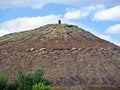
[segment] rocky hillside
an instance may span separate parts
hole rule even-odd
[[[33,72],[37,69],[40,68],[45,70],[45,77],[53,81],[53,85],[57,86],[58,85],[67,85],[65,86],[72,85],[120,85],[120,47],[116,45],[104,40],[99,38],[88,32],[78,27],[73,25],[59,24],[51,24],[49,25],[43,26],[35,29],[23,32],[6,35],[2,37],[0,37],[0,73],[6,74],[9,78],[9,81],[11,81],[16,77],[18,70],[22,70],[25,72]]]

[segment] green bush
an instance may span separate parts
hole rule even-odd
[[[32,90],[32,88],[33,86],[38,84],[41,83],[43,84],[39,84],[43,87],[45,87],[45,89],[40,89],[43,90],[52,90],[50,89],[49,89],[52,84],[51,82],[44,78],[43,79],[44,71],[43,70],[39,70],[39,69],[34,72],[36,73],[24,73],[21,71],[18,72],[18,74],[17,79],[13,82],[7,85],[7,79],[4,75],[0,75],[0,90]]]
[[[34,74],[33,76],[34,80],[34,84],[37,84],[41,82],[45,84],[46,85],[52,85],[52,82],[47,80],[48,79],[43,78],[44,74],[44,71],[39,69],[37,69]]]
[[[11,83],[7,86],[7,90],[17,90],[18,86],[18,82],[16,81],[15,81]]]
[[[42,80],[43,74],[44,76],[44,71],[39,69],[37,69],[33,75],[33,80],[34,84],[37,84],[41,82]]]
[[[6,76],[2,75],[0,75],[0,90],[5,90],[7,86],[7,80]]]
[[[20,71],[18,74],[18,80],[17,78],[18,82],[19,88],[21,90],[31,90],[33,85],[33,75],[29,73],[27,73],[25,74]]]
[[[50,85],[46,85],[43,83],[38,83],[40,84],[35,84],[32,88],[32,90],[52,90],[52,87]]]
[[[43,79],[44,73],[44,71],[39,69],[37,69],[33,75],[33,79],[34,85],[37,84],[42,83],[46,85],[52,85],[52,82],[44,78]]]
[[[17,78],[19,89],[20,90],[31,90],[33,85],[40,83],[43,83],[45,85],[51,85],[51,82],[44,78],[43,79],[44,71],[43,70],[39,70],[39,69],[34,72],[36,73],[23,73],[21,70],[18,74],[18,78]]]

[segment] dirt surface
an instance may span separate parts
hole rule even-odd
[[[0,73],[7,75],[8,77],[9,82],[11,82],[16,77],[17,73],[19,70],[23,70],[25,72],[33,72],[37,69],[41,69],[45,70],[45,77],[53,81],[53,85],[56,86],[63,86],[84,85],[100,85],[104,86],[108,85],[119,86],[120,84],[120,47],[114,44],[99,38],[88,32],[78,27],[73,25],[59,24],[49,24],[51,25],[46,25],[36,29],[23,32],[6,35],[2,37],[0,37]]]

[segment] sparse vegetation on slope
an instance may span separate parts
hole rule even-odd
[[[39,68],[44,70],[45,72],[45,78],[46,78],[53,81],[53,85],[56,86],[65,86],[84,85],[88,85],[111,86],[116,86],[120,85],[120,47],[107,41],[101,39],[84,30],[73,25],[59,24],[49,24],[51,25],[46,25],[39,28],[37,28],[33,30],[22,32],[4,36],[0,38],[0,73],[4,74],[8,76],[8,81],[11,82],[13,81],[16,76],[17,78],[17,73],[20,69],[24,72],[35,72],[35,70]]]
[[[17,78],[19,89],[20,90],[32,90],[32,87],[37,84],[42,83],[42,85],[44,85],[45,88],[47,85],[51,85],[51,82],[44,78],[43,77],[44,73],[43,70],[36,70],[34,74],[30,73],[25,73],[25,74],[20,71],[18,74],[18,78]],[[42,88],[42,86],[41,86],[38,87]],[[43,90],[45,89],[41,89],[39,90]]]
[[[21,71],[18,72],[18,75],[16,80],[14,81],[16,82],[13,82],[8,85],[7,84],[7,79],[4,75],[0,75],[0,90],[52,90],[52,86],[50,85],[52,85],[51,81],[47,80],[48,79],[43,78],[44,73],[43,70],[39,70],[39,69],[34,72],[36,73],[31,74],[33,73],[24,73]]]

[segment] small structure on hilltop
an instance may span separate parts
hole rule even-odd
[[[61,20],[58,20],[58,24],[61,24]]]

